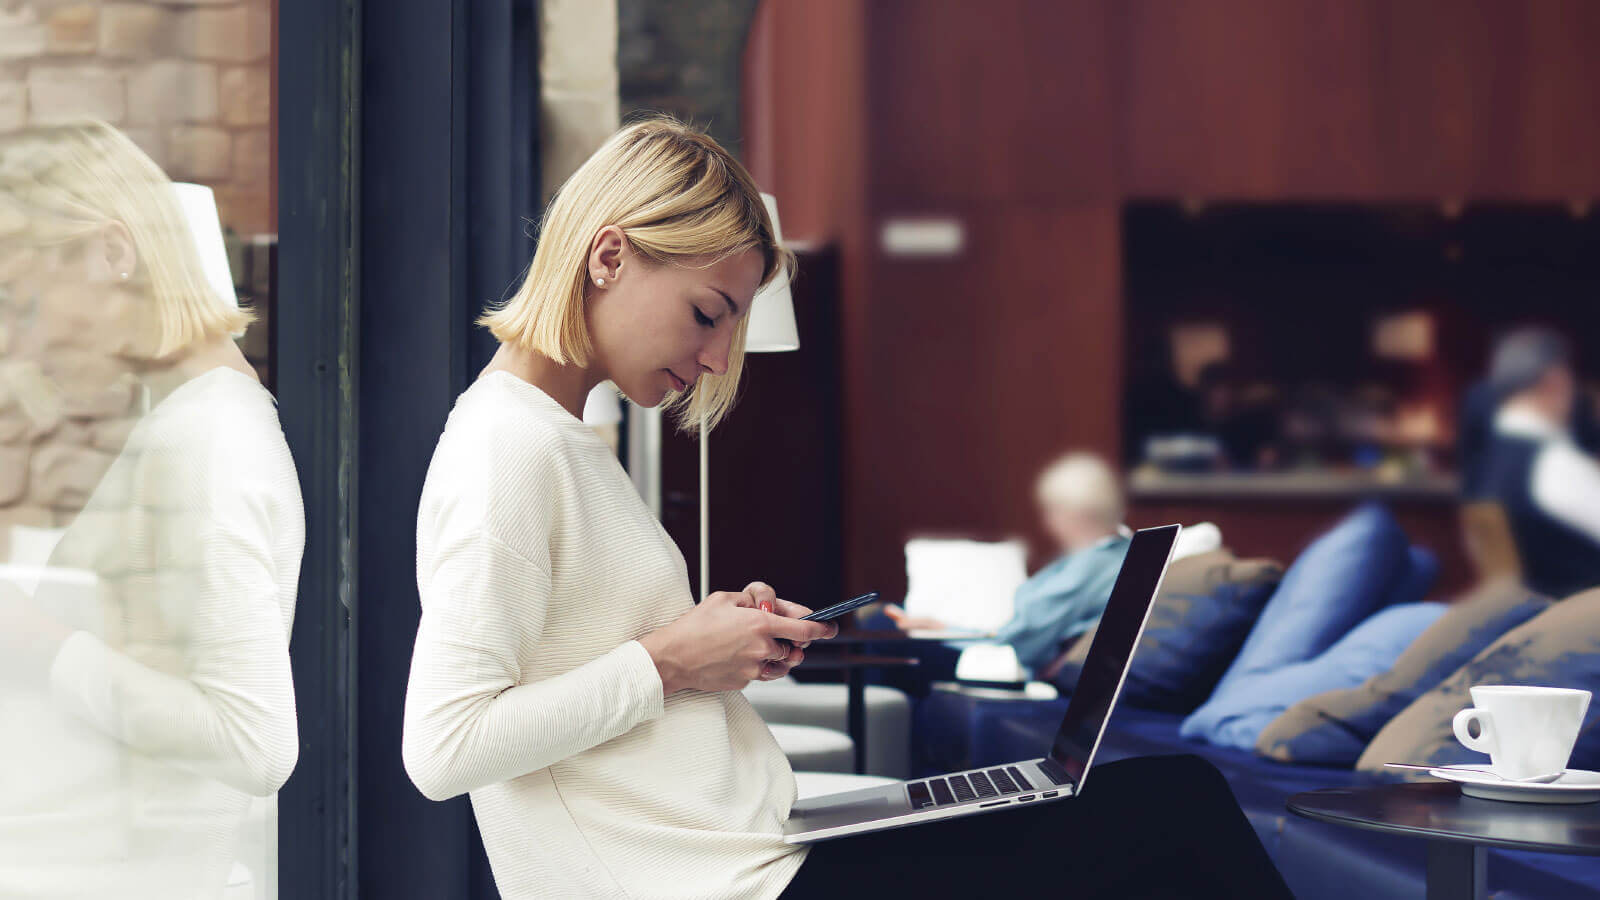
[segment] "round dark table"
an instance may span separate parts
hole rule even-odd
[[[1365,787],[1325,789],[1292,795],[1286,805],[1291,812],[1309,819],[1407,837],[1427,839],[1427,900],[1481,900],[1485,895],[1486,849],[1490,847],[1582,855],[1600,855],[1600,804],[1558,805],[1513,803],[1462,796],[1457,784],[1442,781]]]

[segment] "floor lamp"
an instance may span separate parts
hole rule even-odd
[[[752,302],[746,336],[745,353],[780,352],[798,350],[800,345],[793,310],[792,298],[788,277],[780,275],[758,292]],[[709,438],[702,418],[699,436],[700,573],[700,595],[703,600],[709,593]],[[782,246],[782,236],[775,196],[763,192],[762,197],[770,217],[776,241]]]

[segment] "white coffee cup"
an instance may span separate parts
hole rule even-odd
[[[1508,779],[1528,778],[1560,772],[1565,770],[1591,698],[1588,690],[1506,685],[1485,685],[1470,688],[1474,707],[1462,710],[1453,719],[1453,730],[1457,739],[1469,749],[1488,754],[1494,773]],[[1478,734],[1475,738],[1469,729],[1473,721],[1478,724]]]

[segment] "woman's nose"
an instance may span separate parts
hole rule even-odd
[[[730,328],[728,334],[724,337],[714,340],[702,349],[697,361],[705,370],[715,375],[724,375],[727,370],[732,338],[732,332]]]

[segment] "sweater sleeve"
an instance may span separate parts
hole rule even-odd
[[[414,651],[404,713],[403,759],[409,775],[425,797],[439,800],[528,774],[623,734],[662,713],[664,697],[655,664],[641,644],[632,640],[560,674],[537,682],[523,682],[518,661],[519,648],[539,645],[551,592],[549,572],[480,528],[439,549],[428,572],[419,572],[423,609]]]
[[[1531,481],[1531,493],[1535,503],[1551,516],[1600,543],[1600,465],[1569,441],[1548,442],[1535,459]]]
[[[264,537],[246,538],[238,529],[216,526],[189,534],[202,565],[190,571],[174,565],[154,579],[150,607],[183,611],[173,633],[184,635],[182,646],[168,647],[164,657],[183,660],[177,667],[149,665],[82,630],[68,637],[57,653],[50,671],[51,692],[67,710],[140,753],[206,775],[254,796],[270,796],[287,779],[297,760],[298,736],[286,626],[271,565],[270,544]]]

